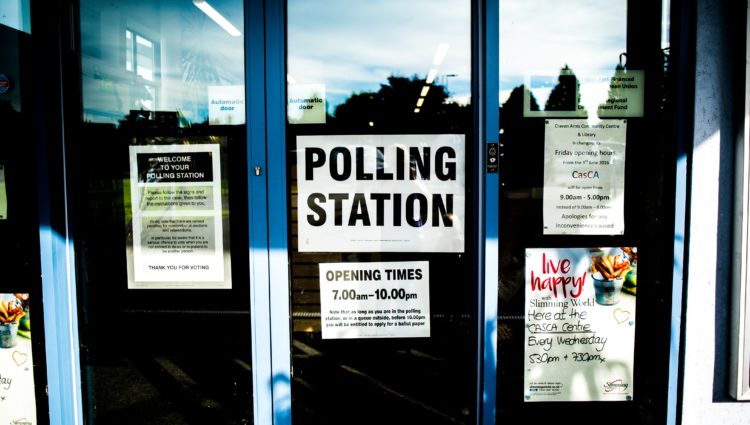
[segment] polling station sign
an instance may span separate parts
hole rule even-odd
[[[465,200],[465,136],[457,134],[434,135],[353,135],[297,136],[297,168],[299,252],[464,252]]]

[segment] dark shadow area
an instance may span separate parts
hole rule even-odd
[[[729,23],[714,34],[704,37],[722,41],[718,44],[711,64],[703,63],[695,66],[710,67],[718,74],[710,79],[719,86],[710,87],[722,97],[718,102],[706,101],[705,106],[706,117],[696,116],[706,127],[696,129],[695,136],[703,134],[713,138],[718,133],[720,137],[718,183],[719,190],[717,203],[718,219],[716,234],[716,256],[714,336],[712,402],[736,402],[729,394],[729,375],[732,369],[732,352],[731,347],[733,338],[745,339],[731,332],[732,322],[738,317],[731,309],[733,295],[740,293],[734,287],[733,269],[736,258],[733,247],[734,237],[739,235],[733,217],[720,212],[732,211],[738,191],[734,187],[737,180],[735,166],[738,140],[742,140],[745,129],[745,97],[737,94],[737,88],[746,86],[746,61],[738,57],[737,53],[746,49],[746,32],[745,5],[730,2],[721,4],[712,12],[717,15],[709,20]],[[705,85],[696,82],[696,90],[701,85],[705,91]],[[694,143],[703,143],[702,139]]]
[[[252,422],[252,385],[250,335],[248,240],[245,127],[185,123],[176,112],[133,111],[118,125],[85,123],[80,126],[79,154],[70,161],[72,176],[78,187],[74,194],[77,209],[79,289],[81,356],[89,418],[97,423],[206,423],[239,424]],[[220,175],[215,177],[221,181],[225,255],[231,255],[230,289],[128,289],[129,276],[126,248],[133,246],[129,146],[155,146],[158,150],[178,146],[218,144],[220,153]],[[133,376],[132,380],[119,381],[116,376]]]

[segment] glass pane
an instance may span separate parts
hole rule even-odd
[[[20,14],[28,14],[28,2],[11,1],[0,5],[0,99],[0,128],[4,129],[0,148],[0,262],[4,270],[0,283],[0,423],[13,423],[21,418],[25,421],[42,424],[49,423],[49,408],[46,393],[47,388],[45,355],[41,267],[40,263],[39,180],[47,177],[46,173],[36,169],[37,150],[33,131],[40,106],[34,94],[34,55],[40,53]]]
[[[472,251],[470,242],[472,187],[470,183],[473,108],[470,97],[470,3],[466,1],[367,2],[358,4],[355,13],[347,1],[287,1],[288,183],[290,190],[290,239],[292,335],[292,418],[295,423],[372,423],[473,423],[476,418],[476,359],[473,310],[475,289],[471,269]]]
[[[244,81],[243,3],[239,1],[107,1],[85,0],[80,3],[83,119],[70,168],[76,186],[78,241],[80,326],[87,423],[207,423],[236,424],[252,422],[252,378],[250,351],[250,327]]]
[[[574,417],[581,423],[653,424],[665,422],[671,297],[673,205],[670,189],[674,182],[675,134],[670,118],[671,107],[669,49],[662,36],[668,17],[662,17],[662,3],[645,4],[616,0],[606,2],[537,0],[533,1],[505,0],[500,2],[500,144],[503,154],[500,170],[498,369],[497,402],[498,423],[515,423],[528,416]]]

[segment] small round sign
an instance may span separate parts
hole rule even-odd
[[[0,74],[0,94],[3,94],[7,92],[10,88],[10,81],[6,75],[1,73]]]

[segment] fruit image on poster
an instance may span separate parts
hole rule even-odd
[[[0,297],[0,424],[36,424],[36,411],[32,354],[30,317],[29,312],[29,294],[16,294],[2,293]]]
[[[630,401],[633,396],[633,363],[636,314],[636,281],[637,249],[633,247],[598,248],[535,248],[526,250],[526,294],[524,371],[524,397],[526,402],[545,401]]]

